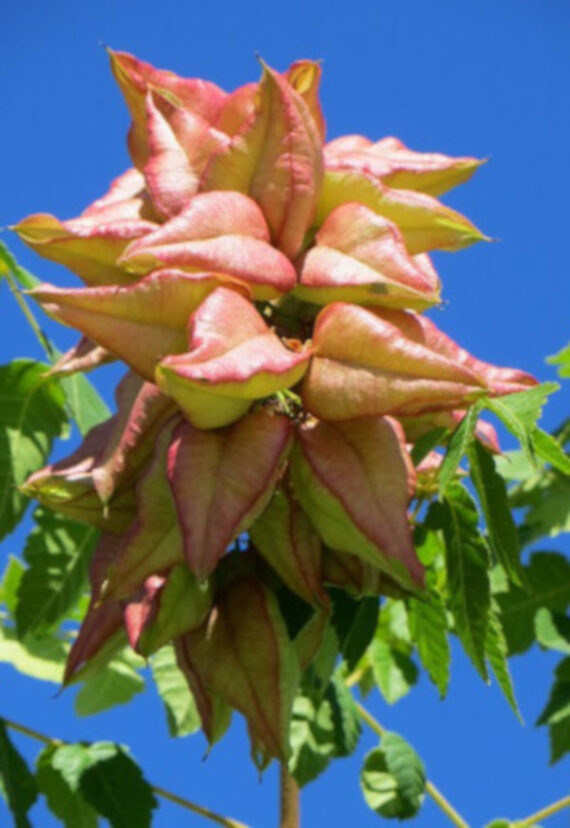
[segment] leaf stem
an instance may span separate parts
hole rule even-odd
[[[539,822],[567,808],[570,808],[570,796],[567,796],[559,800],[529,816],[521,820],[516,821],[512,824],[518,828],[529,828]]]
[[[457,828],[469,828],[469,825],[460,815],[446,798],[433,783],[427,780],[425,788],[426,792]],[[384,728],[370,712],[357,701],[355,699],[355,704],[362,720],[381,738],[386,732]]]
[[[16,301],[39,342],[44,350],[49,361],[53,364],[57,358],[52,345],[48,338],[41,328],[23,296],[15,278],[13,267],[5,260],[6,267],[4,274],[13,295]]]
[[[218,814],[205,807],[185,798],[179,796],[159,786],[151,784],[150,787],[153,792],[162,798],[172,802],[226,828],[248,828],[248,826],[241,822]],[[48,745],[62,746],[67,744],[65,741],[50,737],[38,731],[16,722],[2,717],[5,726],[15,731]]]

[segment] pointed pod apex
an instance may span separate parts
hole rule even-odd
[[[192,688],[199,687],[210,699],[220,697],[224,702],[242,713],[255,737],[255,743],[270,755],[286,761],[290,753],[289,728],[294,697],[298,686],[300,672],[297,655],[290,639],[273,592],[261,582],[251,578],[241,578],[234,581],[217,596],[216,603],[203,627],[184,636],[180,643]]]
[[[324,543],[333,550],[357,555],[365,562],[386,573],[404,587],[415,588],[423,584],[423,569],[415,553],[407,513],[408,504],[415,490],[415,472],[405,446],[403,431],[396,421],[386,417],[357,420],[341,424],[313,423],[300,426],[292,460],[292,478],[296,495]]]
[[[126,216],[122,218],[120,205],[87,213],[77,218],[63,222],[49,214],[37,214],[29,216],[13,227],[20,239],[42,257],[67,267],[78,275],[89,285],[123,284],[132,280],[118,260],[130,242],[155,229],[155,223],[131,213],[141,213],[137,201],[132,210],[128,207]],[[110,208],[115,212],[115,217],[108,215]]]
[[[322,140],[308,104],[283,75],[263,64],[263,68],[256,108],[226,148],[214,155],[204,174],[202,188],[208,190],[236,190],[249,195],[260,205],[270,229],[274,245],[289,258],[294,257],[301,249],[305,235],[313,221],[323,172]]]
[[[325,148],[326,169],[364,172],[375,180],[397,189],[417,190],[431,195],[438,196],[467,181],[486,160],[469,157],[451,157],[438,153],[425,153],[412,151],[396,138],[388,137],[374,143],[360,136],[345,136],[330,142]]]
[[[302,396],[305,407],[320,419],[342,421],[354,418],[391,414],[404,417],[469,407],[475,400],[487,393],[498,395],[515,392],[535,384],[535,380],[523,372],[493,366],[476,359],[446,336],[429,319],[408,312],[363,308],[343,303],[333,303],[320,313],[315,324],[311,365],[303,381]]]
[[[489,239],[474,224],[461,214],[444,205],[431,195],[417,191],[391,188],[365,171],[338,169],[326,169],[317,209],[316,225],[320,226],[334,209],[348,202],[359,202],[398,225],[410,254],[415,254],[437,249],[452,251],[460,250],[476,242]]]

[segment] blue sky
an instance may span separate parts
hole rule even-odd
[[[543,359],[567,342],[570,301],[567,260],[570,124],[567,101],[570,72],[570,7],[566,3],[514,0],[456,3],[451,0],[353,0],[349,2],[193,2],[22,0],[3,9],[1,75],[2,129],[0,227],[31,213],[45,210],[65,219],[77,214],[129,165],[124,139],[129,121],[100,42],[186,75],[212,79],[227,90],[257,77],[256,51],[281,70],[299,56],[324,59],[323,103],[330,137],[357,132],[373,138],[396,134],[412,148],[491,158],[473,180],[445,198],[499,242],[436,257],[447,303],[435,316],[438,325],[480,358],[529,370],[544,381],[555,376]],[[552,661],[539,652],[513,662],[514,677],[527,727],[521,728],[495,687],[486,688],[463,657],[456,652],[450,696],[443,704],[425,676],[412,696],[390,709],[377,697],[370,704],[384,725],[410,739],[425,760],[429,774],[474,827],[500,814],[520,818],[568,792],[568,763],[548,769],[547,731],[531,727],[548,694]],[[248,761],[248,747],[241,723],[204,763],[202,736],[170,741],[159,701],[150,693],[129,706],[92,719],[74,720],[71,692],[54,700],[52,685],[33,683],[2,666],[1,714],[65,739],[111,739],[129,744],[151,780],[259,828],[276,825],[276,769],[269,769],[261,782]],[[367,735],[355,757],[340,761],[303,795],[306,826],[374,826],[379,819],[365,808],[358,787],[359,765],[374,740]],[[40,354],[3,287],[1,361]],[[47,281],[72,283],[64,272],[8,239],[23,263]],[[207,824],[173,806],[161,806],[154,824],[160,828]],[[568,389],[554,396],[543,423],[552,428],[568,413]],[[424,828],[438,828],[448,823],[430,803],[415,824]],[[565,814],[546,823],[553,828],[569,825]],[[40,811],[33,825],[51,826],[50,818]],[[55,334],[61,347],[73,340],[65,331]],[[1,552],[17,551],[17,535]],[[18,740],[28,756],[37,748]],[[101,388],[109,396],[108,374]]]

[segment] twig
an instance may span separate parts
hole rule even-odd
[[[570,796],[567,796],[554,803],[521,820],[516,821],[512,824],[517,828],[528,828],[549,817],[567,808],[570,808]]]
[[[184,808],[202,816],[211,821],[228,828],[248,828],[248,826],[241,822],[218,814],[205,807],[185,798],[179,796],[159,786],[150,784],[150,788],[155,794]],[[42,733],[26,726],[2,717],[1,720],[8,728],[48,745],[61,746],[67,744],[65,741],[49,737]]]

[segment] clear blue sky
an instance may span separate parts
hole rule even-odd
[[[570,75],[570,6],[563,0],[487,0],[459,3],[448,0],[381,0],[257,2],[201,2],[133,0],[24,0],[4,4],[0,35],[2,128],[0,227],[39,210],[71,218],[105,190],[108,182],[128,166],[124,138],[129,119],[109,71],[101,42],[189,76],[201,76],[229,89],[257,77],[256,51],[279,69],[301,56],[324,59],[323,100],[330,138],[355,131],[376,139],[392,133],[416,149],[492,157],[474,180],[445,199],[500,242],[436,257],[448,305],[436,315],[437,324],[480,358],[529,370],[545,381],[554,375],[542,360],[567,342],[570,299],[567,250],[570,182],[570,111],[567,104]],[[515,682],[527,727],[521,728],[494,686],[487,689],[461,655],[456,653],[450,696],[443,704],[425,676],[412,696],[390,709],[376,696],[370,703],[384,725],[407,736],[424,758],[429,774],[475,827],[497,815],[521,817],[568,792],[568,760],[549,770],[547,733],[532,726],[548,694],[552,660],[538,652],[513,662]],[[71,691],[54,700],[52,685],[33,682],[2,666],[0,713],[64,739],[111,739],[129,744],[150,780],[260,828],[276,826],[277,778],[272,767],[260,782],[250,762],[241,722],[203,764],[205,742],[200,735],[175,742],[169,739],[159,700],[150,692],[127,707],[90,719],[74,720]],[[362,757],[375,741],[366,734],[355,757],[340,761],[302,795],[306,827],[375,826],[379,819],[366,809],[359,791],[358,774]],[[39,353],[3,287],[1,360]],[[65,273],[8,239],[25,265],[50,282],[71,283]],[[154,824],[159,828],[207,824],[173,806],[161,806]],[[568,412],[568,389],[554,397],[544,423],[553,428]],[[423,828],[445,826],[444,819],[429,802],[416,824]],[[567,813],[546,823],[555,828],[569,825]],[[33,823],[43,828],[53,824],[42,810]],[[29,757],[37,746],[17,740]],[[18,535],[1,552],[17,551]],[[57,336],[60,346],[71,340],[65,331]],[[0,803],[0,823],[7,819]]]

